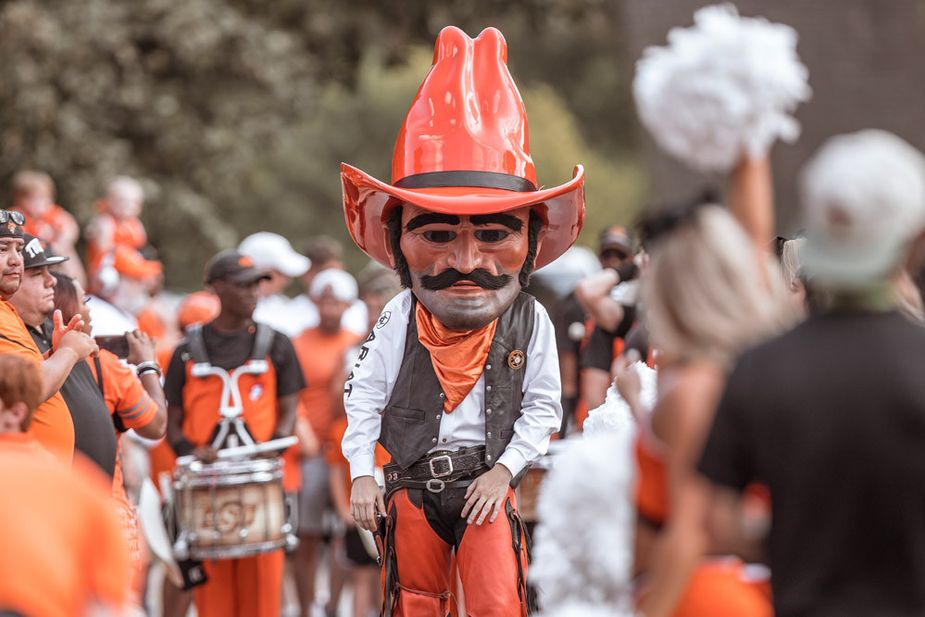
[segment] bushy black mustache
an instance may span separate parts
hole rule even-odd
[[[445,289],[461,281],[470,281],[485,289],[492,290],[497,290],[506,286],[512,281],[512,277],[505,274],[493,275],[484,269],[476,269],[469,273],[464,274],[455,269],[450,268],[435,276],[421,275],[420,280],[421,284],[425,289],[434,291]]]

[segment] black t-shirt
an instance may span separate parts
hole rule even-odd
[[[925,616],[925,370],[925,330],[897,314],[853,311],[813,317],[790,332],[743,355],[729,379],[700,463],[700,471],[714,482],[739,490],[754,479],[768,484],[771,494],[773,524],[767,543],[777,617]]]
[[[589,338],[586,346],[582,349],[580,357],[580,367],[600,369],[609,373],[614,359],[614,345],[616,340],[624,338],[632,327],[636,317],[635,306],[624,306],[624,318],[613,332],[608,331],[599,326],[595,326]]]
[[[209,325],[204,325],[202,331],[206,350],[211,364],[226,370],[231,370],[245,364],[252,352],[257,328],[253,325],[236,332],[228,333],[218,331]],[[282,333],[275,331],[269,354],[276,373],[277,397],[284,397],[297,393],[306,387],[304,376],[296,354],[290,339]],[[175,350],[170,362],[165,379],[165,396],[169,404],[183,407],[183,388],[186,382],[186,373],[185,366],[190,357],[187,343],[183,342]]]
[[[583,337],[586,314],[573,291],[559,302],[554,313],[553,321],[555,332],[557,349],[560,354],[570,352],[578,355]],[[576,331],[582,334],[575,338]],[[575,324],[581,326],[576,329]]]
[[[92,460],[111,477],[115,468],[117,445],[111,414],[87,363],[82,361],[76,363],[61,387],[60,392],[70,412],[74,429],[75,449]],[[28,326],[29,333],[41,352],[47,352],[51,347],[51,321],[46,321],[41,330]]]

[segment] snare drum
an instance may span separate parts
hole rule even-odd
[[[282,462],[280,458],[220,460],[209,464],[194,460],[178,466],[175,472],[174,490],[176,505],[178,535],[174,550],[178,559],[194,558],[198,560],[240,558],[284,548],[290,541],[292,529],[287,517],[282,480]]]

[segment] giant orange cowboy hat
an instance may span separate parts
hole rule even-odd
[[[530,206],[543,218],[546,229],[534,266],[539,268],[556,259],[574,243],[582,226],[585,210],[582,165],[575,165],[572,180],[553,188],[537,188],[535,167],[529,152],[527,121],[524,104],[508,70],[506,43],[499,29],[487,28],[474,40],[456,27],[443,28],[436,42],[433,65],[417,93],[398,136],[393,156],[391,185],[345,163],[341,167],[344,209],[348,229],[355,243],[374,260],[395,267],[389,255],[389,238],[386,222],[391,209],[406,202],[430,211],[461,216],[498,213]]]

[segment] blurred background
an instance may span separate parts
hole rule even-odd
[[[691,0],[433,0],[427,2],[303,0],[0,0],[0,193],[8,204],[10,179],[19,169],[36,168],[49,172],[57,184],[57,201],[85,225],[110,178],[123,173],[142,181],[147,199],[141,218],[165,268],[166,287],[181,292],[199,287],[204,260],[256,230],[284,233],[298,250],[309,237],[323,233],[345,241],[347,266],[356,271],[366,260],[347,238],[342,217],[338,165],[344,160],[388,181],[393,141],[412,97],[429,67],[435,35],[444,25],[456,24],[473,36],[489,24],[500,28],[508,40],[510,69],[525,99],[540,182],[550,185],[565,181],[578,161],[587,167],[588,221],[579,243],[594,247],[600,229],[615,223],[629,224],[643,206],[685,195],[706,185],[721,186],[720,178],[697,177],[658,153],[638,127],[631,95],[633,64],[647,45],[663,43],[670,27],[690,25],[694,10],[708,3]],[[921,58],[925,55],[925,0],[744,0],[736,3],[742,15],[762,15],[797,28],[800,54],[809,68],[814,100],[798,109],[804,136],[794,145],[778,145],[773,153],[782,233],[794,230],[795,173],[821,141],[833,133],[873,126],[893,131],[925,149]]]

